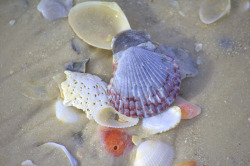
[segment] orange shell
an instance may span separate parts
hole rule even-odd
[[[189,162],[184,162],[178,165],[179,166],[197,166],[197,165],[196,161],[187,161]]]

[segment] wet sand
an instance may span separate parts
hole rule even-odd
[[[104,81],[108,82],[112,71],[112,52],[92,47],[79,40],[70,27],[66,18],[60,19],[53,22],[47,22],[36,8],[39,1],[15,0],[0,1],[0,150],[0,165],[21,165],[22,161],[29,159],[38,165],[71,165],[62,151],[41,145],[47,142],[56,142],[66,146],[74,157],[78,151],[84,154],[82,158],[76,157],[80,165],[132,165],[134,158],[135,148],[128,154],[118,158],[111,157],[102,147],[98,136],[98,125],[93,121],[89,121],[79,109],[80,119],[77,123],[62,123],[55,117],[55,102],[60,95],[56,78],[64,79],[64,64],[73,60],[80,60],[90,57],[90,61],[87,67],[87,72],[100,76]],[[183,161],[196,160],[198,165],[215,166],[244,166],[250,164],[249,151],[249,122],[250,115],[249,92],[250,55],[249,46],[249,9],[244,11],[245,0],[233,0],[230,14],[215,23],[207,25],[200,21],[198,12],[201,1],[178,1],[179,7],[174,6],[171,0],[167,1],[162,0],[126,1],[119,0],[118,3],[124,11],[133,29],[144,30],[151,34],[153,41],[164,44],[185,49],[199,62],[199,73],[196,77],[183,80],[181,90],[181,94],[184,98],[202,107],[202,114],[191,120],[183,120],[176,128],[164,133],[148,137],[147,139],[162,140],[175,148],[175,156],[174,165]],[[82,52],[78,53],[71,48],[72,39],[76,40]],[[202,49],[198,54],[195,50],[195,43],[202,43]],[[132,133],[137,130],[133,128],[128,131]]]

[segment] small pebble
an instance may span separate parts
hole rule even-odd
[[[204,46],[200,43],[195,43],[195,50],[196,52],[200,52],[202,50],[202,46]]]
[[[9,23],[12,27],[16,22],[16,20],[12,19],[14,20],[10,20]]]

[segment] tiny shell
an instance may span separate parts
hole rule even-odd
[[[218,20],[227,14],[229,14],[231,7],[231,0],[204,0],[200,7],[199,12],[200,19],[203,23],[208,24],[210,24]]]
[[[37,9],[43,14],[44,18],[50,21],[53,21],[60,18],[67,17],[70,9],[71,9],[73,4],[73,0],[40,0],[42,1],[38,4]]]
[[[55,108],[56,106],[56,117],[63,122],[68,123],[73,123],[78,121],[79,117],[79,115],[74,108],[68,107],[63,105],[63,101],[62,100],[58,100],[56,103]]]
[[[92,119],[92,115],[93,111],[100,107],[107,105],[109,105],[109,103],[106,92],[106,88],[107,84],[100,79],[102,78],[97,77],[97,76],[85,73],[80,73],[68,71],[65,71],[66,77],[67,77],[66,81],[62,82],[61,84],[61,88],[63,92],[64,99],[63,104],[67,106],[73,106],[86,112],[87,118]]]
[[[181,111],[179,107],[175,106],[172,107],[168,109],[164,112],[155,116],[147,118],[144,118],[142,121],[143,129],[147,132],[151,134],[161,133],[169,130],[176,127],[180,122],[181,120]]]
[[[174,156],[174,151],[172,147],[165,143],[160,141],[155,141],[149,140],[142,143],[141,143],[137,149],[136,155],[134,163],[134,166],[170,166],[173,160]]]
[[[102,107],[94,111],[93,116],[94,120],[100,125],[107,127],[118,128],[124,128],[133,126],[137,124],[139,120],[139,118],[134,118],[128,117],[119,113],[120,112],[116,112],[112,106],[104,106],[106,107]],[[117,118],[116,120],[116,116],[120,116]]]
[[[189,162],[184,162],[180,164],[176,165],[179,166],[197,166],[197,165],[196,161],[187,161]]]
[[[130,28],[129,23],[125,15],[119,6],[116,2],[108,2],[92,1],[90,2],[85,2],[78,4],[71,9],[69,13],[68,18],[69,23],[73,30],[77,35],[79,37],[87,43],[93,46],[100,48],[107,49],[111,49],[111,41],[114,36],[118,33],[122,31]]]

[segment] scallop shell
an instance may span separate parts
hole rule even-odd
[[[170,166],[173,160],[174,156],[174,151],[172,147],[165,143],[160,141],[155,141],[149,140],[140,144],[137,150],[135,159],[134,164],[134,166]]]
[[[114,54],[114,58],[113,62],[114,70],[107,91],[109,100],[113,107],[120,113],[130,117],[138,117],[142,118],[154,116],[163,111],[174,101],[180,89],[180,84],[181,80],[179,68],[172,57],[154,52],[138,46],[132,46],[124,50],[118,52]],[[141,36],[133,36],[137,38]]]
[[[142,125],[144,130],[149,133],[152,134],[161,133],[169,130],[176,127],[180,122],[181,120],[181,110],[179,107],[175,106],[173,106],[166,111],[153,117],[145,118],[142,121]]]
[[[204,0],[200,7],[199,11],[199,15],[202,22],[206,24],[210,24],[218,20],[227,14],[229,14],[231,7],[231,0]]]
[[[125,15],[119,6],[116,2],[108,2],[93,1],[89,2],[85,2],[78,4],[71,9],[69,13],[68,18],[69,23],[73,30],[77,35],[79,37],[87,43],[93,46],[105,49],[111,49],[111,41],[114,36],[118,33],[124,30],[130,29],[129,23]]]
[[[93,112],[93,116],[94,120],[100,125],[107,127],[118,128],[124,128],[133,126],[137,124],[139,120],[139,118],[134,118],[128,117],[117,112],[116,112],[112,106],[105,106],[107,107],[102,107]],[[119,117],[116,116],[118,115]]]

